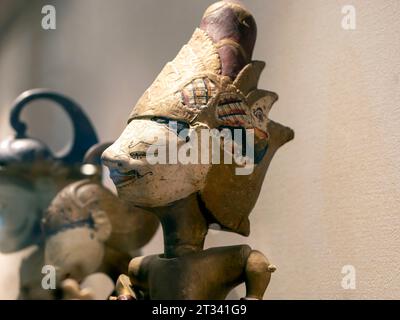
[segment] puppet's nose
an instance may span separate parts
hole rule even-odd
[[[120,171],[124,171],[129,169],[128,168],[130,163],[130,157],[127,155],[120,153],[116,153],[114,150],[113,146],[111,146],[103,152],[102,156],[102,160],[103,164],[111,170],[116,169]]]

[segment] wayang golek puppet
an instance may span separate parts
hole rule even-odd
[[[121,275],[117,283],[118,299],[224,299],[231,290],[242,282],[246,284],[246,299],[262,299],[275,268],[263,254],[246,245],[203,249],[204,241],[210,224],[218,224],[224,230],[247,236],[250,231],[249,215],[255,205],[268,167],[276,151],[295,136],[292,130],[268,119],[268,113],[278,98],[277,94],[256,88],[265,63],[251,60],[256,37],[256,24],[254,18],[244,6],[237,1],[222,1],[208,7],[199,27],[174,60],[166,65],[154,82],[146,91],[133,109],[126,128],[118,140],[103,153],[103,163],[110,168],[110,175],[117,188],[119,197],[154,213],[161,221],[164,237],[164,254],[135,258],[130,261],[128,275]],[[175,134],[178,149],[191,141],[191,133],[203,130],[222,130],[228,128],[254,132],[254,169],[251,174],[238,175],[236,169],[244,165],[236,162],[218,164],[188,163],[150,163],[147,156],[149,150],[154,148],[158,141],[155,137],[167,137],[167,143],[171,138],[171,131]],[[199,149],[208,144],[200,140]],[[220,153],[230,152],[221,147]],[[184,130],[188,132],[186,136],[179,133]]]
[[[15,131],[15,135],[0,142],[0,218],[2,222],[0,226],[0,252],[5,253],[12,253],[31,246],[37,246],[36,250],[23,260],[20,269],[20,282],[19,299],[52,299],[52,292],[44,290],[41,286],[42,275],[41,271],[44,264],[44,248],[40,224],[44,213],[54,196],[67,185],[86,176],[81,172],[81,167],[84,156],[88,149],[98,142],[96,133],[88,118],[82,110],[80,106],[66,96],[47,89],[33,89],[25,92],[18,97],[11,108],[10,119],[11,126]],[[22,111],[32,102],[38,100],[49,100],[59,106],[70,118],[73,129],[73,140],[69,147],[58,154],[54,154],[45,143],[27,135],[27,125],[20,120]]]

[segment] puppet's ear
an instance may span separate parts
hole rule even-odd
[[[268,138],[268,122],[269,120],[268,116],[271,109],[274,103],[278,100],[278,96],[276,93],[264,90],[253,90],[247,97],[247,101],[249,106],[253,124],[257,132],[258,130],[260,134],[265,134],[265,138]]]

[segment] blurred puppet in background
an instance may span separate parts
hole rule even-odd
[[[111,245],[100,253],[93,253],[98,247],[90,247],[83,237],[75,238],[75,245],[85,252],[84,257],[99,257],[91,261],[92,265],[101,260],[101,264],[96,268],[83,269],[83,275],[98,269],[113,278],[122,271],[115,271],[112,265],[113,261],[121,261],[121,256],[128,261],[143,244],[147,243],[157,228],[158,222],[153,218],[143,219],[135,224],[126,220],[119,222],[112,217],[108,218],[107,213],[122,212],[126,213],[127,209],[120,202],[111,201],[115,196],[101,185],[101,169],[98,152],[105,145],[98,145],[97,135],[90,121],[78,104],[61,94],[45,89],[36,89],[25,92],[18,97],[11,110],[10,123],[16,134],[0,142],[0,253],[11,253],[36,245],[35,250],[22,261],[19,273],[20,277],[20,287],[18,299],[49,299],[64,298],[64,292],[60,286],[54,291],[42,286],[44,264],[59,263],[62,258],[55,257],[54,250],[50,249],[50,263],[45,261],[45,247],[48,239],[50,248],[56,248],[60,254],[67,254],[72,258],[62,262],[73,265],[77,262],[75,247],[68,241],[60,241],[63,237],[58,235],[54,244],[54,236],[78,225],[73,223],[73,219],[83,217],[87,212],[74,212],[72,216],[68,216],[67,210],[58,212],[51,209],[58,208],[61,199],[67,198],[68,206],[88,200],[89,206],[93,209],[93,203],[100,203],[107,215],[95,220],[97,224],[90,225],[101,229],[99,238],[101,242],[111,237],[107,243]],[[20,120],[21,111],[31,102],[45,99],[57,103],[67,114],[71,120],[74,133],[73,141],[67,149],[55,155],[43,141],[27,136],[27,125]],[[122,250],[126,249],[123,254],[111,249],[114,242],[118,242]],[[147,235],[138,233],[141,224],[147,227]],[[128,245],[121,245],[120,237],[126,242],[128,236],[131,241]],[[99,221],[104,222],[105,230],[99,227]],[[57,279],[64,277],[65,273],[57,274]],[[71,271],[70,276],[75,276],[81,281],[80,277]],[[66,285],[66,292],[71,292],[71,288]],[[56,273],[61,269],[56,265]],[[94,219],[100,215],[93,214]],[[134,231],[128,235],[127,230]],[[82,210],[89,209],[83,206]],[[120,226],[122,231],[118,232]],[[61,270],[68,268],[64,266]]]

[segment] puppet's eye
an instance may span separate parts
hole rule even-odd
[[[191,126],[187,123],[183,121],[175,120],[163,117],[152,117],[151,120],[158,123],[166,125],[171,129],[177,132],[178,136],[180,133],[180,132],[186,129],[187,131],[190,127]]]
[[[161,117],[154,117],[150,119],[152,120],[150,121],[152,121],[156,122],[160,124],[164,124],[168,125],[171,120],[167,118]]]

